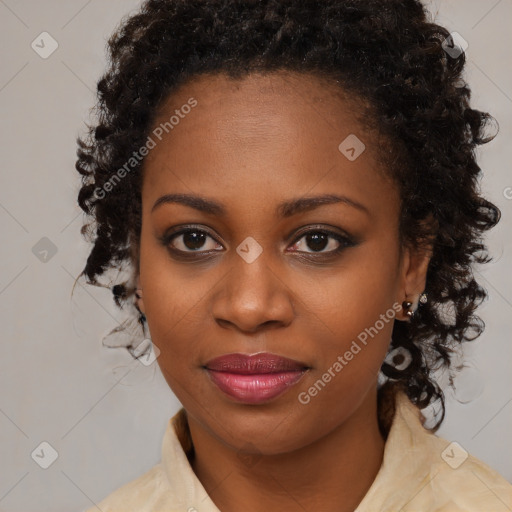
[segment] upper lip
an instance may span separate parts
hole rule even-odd
[[[274,354],[262,352],[250,355],[241,353],[233,353],[222,355],[209,361],[204,365],[207,369],[232,373],[243,374],[252,374],[275,373],[287,371],[292,371],[305,370],[309,368],[305,363]]]

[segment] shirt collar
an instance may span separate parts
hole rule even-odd
[[[387,436],[381,468],[367,493],[355,512],[375,512],[370,508],[384,499],[392,488],[396,499],[400,497],[395,494],[404,492],[404,500],[408,491],[407,485],[396,488],[396,482],[403,482],[421,476],[426,464],[425,444],[434,436],[422,426],[420,412],[403,391],[398,390],[379,405],[379,419],[382,423],[383,411],[393,411],[389,433],[384,425],[384,432]],[[177,505],[185,510],[201,510],[201,512],[220,512],[209,496],[190,465],[189,457],[194,453],[185,410],[181,408],[169,421],[164,437],[162,448],[162,464]]]
[[[162,465],[165,473],[174,499],[173,503],[177,508],[177,510],[209,512],[220,512],[211,499],[191,467],[189,459],[193,449],[185,411],[182,407],[168,422],[162,445]]]
[[[390,497],[394,503],[405,503],[410,499],[411,487],[425,478],[425,470],[430,468],[435,456],[439,457],[438,452],[433,448],[438,438],[423,426],[421,411],[412,403],[404,392],[400,390],[394,394],[394,413],[390,429],[386,441],[382,463],[377,475],[362,501],[360,503],[355,512],[374,512],[377,502],[384,510],[383,506]]]

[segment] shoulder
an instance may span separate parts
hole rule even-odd
[[[432,510],[438,512],[458,511],[471,512],[490,512],[509,511],[512,503],[512,485],[488,465],[471,454],[458,442],[450,441],[427,430],[410,416],[403,419],[407,424],[407,431],[413,435],[409,447],[410,455],[417,457],[423,467],[416,474],[414,490],[415,494],[411,495],[410,508],[405,507],[404,510]]]
[[[488,465],[473,456],[459,443],[449,441],[424,428],[419,409],[411,403],[404,394],[400,393],[396,397],[392,423],[386,442],[382,466],[373,484],[357,509],[357,512],[373,512],[377,510],[384,512],[458,512],[510,512],[512,501],[512,485]]]
[[[147,512],[155,510],[155,506],[169,505],[166,501],[169,497],[169,488],[167,478],[161,462],[139,477],[123,485],[94,506],[84,512],[98,512],[99,509],[103,512]]]
[[[451,511],[479,512],[484,510],[488,512],[509,511],[512,504],[512,485],[496,471],[482,461],[468,453],[459,443],[448,441],[441,437],[431,434],[429,446],[435,449],[429,454],[430,466],[424,482],[424,490],[419,491],[425,495],[425,499],[436,505],[435,510],[440,512]]]

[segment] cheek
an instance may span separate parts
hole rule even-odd
[[[372,326],[385,314],[388,321],[396,312],[396,303],[399,286],[399,257],[398,250],[384,240],[376,239],[353,251],[344,257],[341,264],[336,266],[332,272],[312,276],[305,280],[298,282],[299,286],[295,289],[308,310],[316,314],[333,335],[345,340],[357,337],[359,333]],[[392,329],[392,322],[387,322],[384,327],[379,324],[388,340]]]
[[[177,347],[172,347],[174,341],[180,340],[185,335],[182,331],[187,316],[197,300],[194,288],[183,278],[181,273],[173,270],[167,251],[142,230],[140,260],[140,280],[143,290],[145,312],[151,336],[161,353],[159,360],[168,359],[167,354],[170,350],[175,351]]]
[[[177,265],[172,261],[166,248],[161,245],[149,231],[143,227],[141,237],[140,260],[140,278],[144,293],[144,304],[149,325],[152,332],[165,328],[169,330],[194,308],[194,306],[207,291],[207,287],[203,280],[194,279],[194,274],[198,274],[192,265]]]
[[[317,341],[319,350],[315,352],[316,361],[315,370],[301,389],[312,399],[316,392],[318,398],[318,405],[333,399],[340,393],[344,394],[347,389],[352,389],[352,393],[356,397],[371,385],[376,379],[390,342],[395,318],[400,305],[396,302],[398,287],[398,250],[384,240],[375,240],[343,260],[343,264],[333,273],[305,286],[300,292],[304,298],[304,307],[322,321],[324,334]],[[311,388],[319,379],[326,383],[325,388],[320,381],[316,387],[317,391]],[[301,328],[308,330],[307,320]]]

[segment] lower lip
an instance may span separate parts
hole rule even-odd
[[[238,374],[211,370],[207,369],[212,381],[227,395],[244,403],[252,403],[252,404],[265,402],[280,395],[299,381],[307,370],[289,371],[277,373],[257,374]]]

